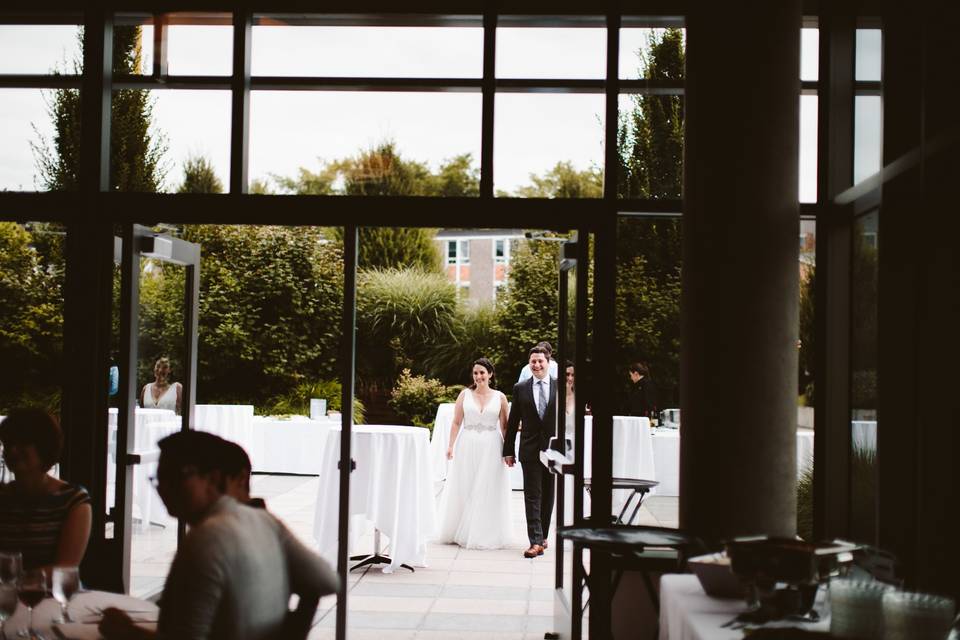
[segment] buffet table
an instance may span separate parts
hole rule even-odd
[[[723,626],[739,614],[747,610],[747,606],[743,600],[713,598],[705,594],[696,576],[692,574],[664,574],[660,582],[660,597],[659,640],[739,640],[745,637],[744,631],[727,628]],[[825,618],[817,623],[769,623],[765,626],[787,626],[800,627],[809,631],[829,631],[829,619]]]
[[[266,418],[257,416],[251,420],[251,439],[250,446],[247,450],[253,466],[253,471],[261,473],[279,473],[309,475],[317,475],[321,473],[324,447],[331,425],[339,427],[339,423],[331,420],[311,420],[302,416],[295,416],[289,419]]]
[[[159,610],[156,604],[126,595],[99,591],[87,591],[76,594],[68,606],[68,612],[73,622],[62,624],[54,622],[60,616],[60,604],[49,596],[34,609],[34,629],[49,640],[60,638],[67,640],[97,640],[101,637],[96,626],[100,618],[99,611],[105,608],[112,607],[126,611],[139,626],[155,631]],[[19,602],[15,614],[5,622],[4,628],[7,638],[15,638],[21,630],[26,631],[29,618],[27,608]]]
[[[356,549],[356,543],[369,522],[390,540],[388,552],[393,561],[383,569],[388,574],[402,564],[425,566],[427,541],[433,536],[436,519],[433,488],[433,478],[428,429],[418,427],[378,425],[356,425],[352,431],[351,456],[357,465],[350,478],[349,527],[348,555],[354,551],[367,552],[373,549]],[[320,478],[315,515],[314,535],[318,544],[318,552],[336,567],[337,553],[339,496],[340,425],[330,424],[320,466]]]
[[[439,494],[447,475],[448,461],[446,457],[446,452],[449,444],[450,428],[453,420],[455,403],[443,403],[438,406],[430,443],[430,456],[433,467],[433,476],[435,484],[435,491]],[[517,464],[511,467],[509,472],[511,484],[511,489],[519,491],[523,489],[522,466],[518,459]],[[516,446],[518,451],[519,443],[519,435]]]

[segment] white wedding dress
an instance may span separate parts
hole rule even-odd
[[[511,489],[508,469],[502,461],[503,438],[501,434],[499,418],[502,393],[494,392],[483,407],[479,407],[474,393],[467,388],[463,403],[463,421],[454,446],[453,457],[440,501],[440,525],[438,538],[440,542],[455,543],[465,548],[478,549],[496,549],[512,545],[512,527],[510,511]]]

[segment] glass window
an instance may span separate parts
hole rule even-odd
[[[545,94],[509,93],[496,95],[496,125],[494,133],[494,186],[498,196],[560,198],[602,197],[603,178],[604,96],[588,94]]]
[[[683,74],[683,56],[686,44],[684,28],[621,28],[620,33],[619,74],[620,79],[642,79],[648,77],[651,62],[658,58],[657,49],[666,49],[659,55],[672,54],[666,61],[671,64],[662,64],[651,77],[681,79]],[[665,48],[662,43],[667,43]]]
[[[195,75],[228,76],[232,73],[233,57],[233,28],[230,14],[171,13],[162,15],[165,34],[167,75]],[[154,73],[154,66],[157,56],[155,37],[157,26],[153,15],[119,14],[115,31],[115,46],[127,51],[126,73],[150,75]]]
[[[559,79],[603,79],[606,74],[606,30],[602,28],[554,28],[498,27],[497,31],[496,74],[498,78]]]
[[[857,95],[854,100],[854,137],[853,178],[855,184],[879,171],[882,166],[882,100],[880,96]]]
[[[622,198],[680,198],[683,173],[683,97],[676,95],[652,95],[624,94],[619,97],[620,122],[618,136],[618,153],[620,165],[618,175],[618,196]]]
[[[799,201],[805,203],[813,203],[817,202],[818,134],[818,95],[800,95],[800,118]]]
[[[499,239],[495,240],[494,247],[494,257],[497,262],[506,262],[507,258],[507,245],[505,240]]]
[[[470,240],[461,240],[459,243],[459,260],[461,264],[469,264],[470,260]]]
[[[80,119],[80,92],[73,89],[46,90],[42,89],[0,89],[0,190],[21,191],[69,191],[78,189],[79,171]]]
[[[78,25],[37,25],[19,24],[17,25],[0,25],[0,74],[81,74],[83,69],[81,41],[82,28]]]
[[[855,81],[881,81],[882,77],[882,29],[857,29],[855,45]]]
[[[457,257],[457,241],[453,240],[447,242],[447,264],[455,264]]]
[[[800,79],[803,81],[817,81],[819,69],[819,28],[803,28],[801,31],[801,56]]]
[[[460,27],[309,26],[289,24],[279,17],[261,16],[253,28],[252,57],[252,71],[254,75],[277,76],[378,77],[425,77],[480,78],[483,70],[483,28]]]
[[[479,173],[481,110],[481,93],[343,92],[314,92],[254,91],[251,96],[250,159],[249,175],[252,179],[268,183],[270,189],[286,193],[354,195],[404,195],[475,196],[479,194]]]

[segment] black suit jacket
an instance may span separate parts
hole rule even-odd
[[[550,376],[547,408],[542,421],[538,414],[533,394],[535,377],[532,377],[515,385],[503,449],[503,457],[515,455],[517,431],[522,421],[523,428],[520,434],[519,459],[520,463],[539,462],[539,452],[548,448],[550,438],[556,433],[557,379]]]

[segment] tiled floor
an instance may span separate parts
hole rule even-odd
[[[552,628],[555,546],[552,542],[545,556],[533,560],[522,558],[522,550],[526,547],[522,492],[513,492],[511,507],[514,523],[514,544],[508,549],[490,551],[468,550],[452,545],[429,545],[427,557],[429,565],[412,573],[402,569],[386,575],[376,566],[353,572],[348,576],[348,638],[359,640],[440,639],[540,640]],[[252,494],[264,498],[269,508],[308,546],[313,547],[314,510],[318,478],[279,476],[253,476]],[[152,528],[136,533],[133,545],[134,593],[141,595],[160,589],[174,551],[176,530]],[[640,524],[677,526],[678,499],[650,497],[641,509]],[[321,600],[311,640],[335,638],[336,597]],[[358,543],[359,551],[373,547],[372,530]]]

